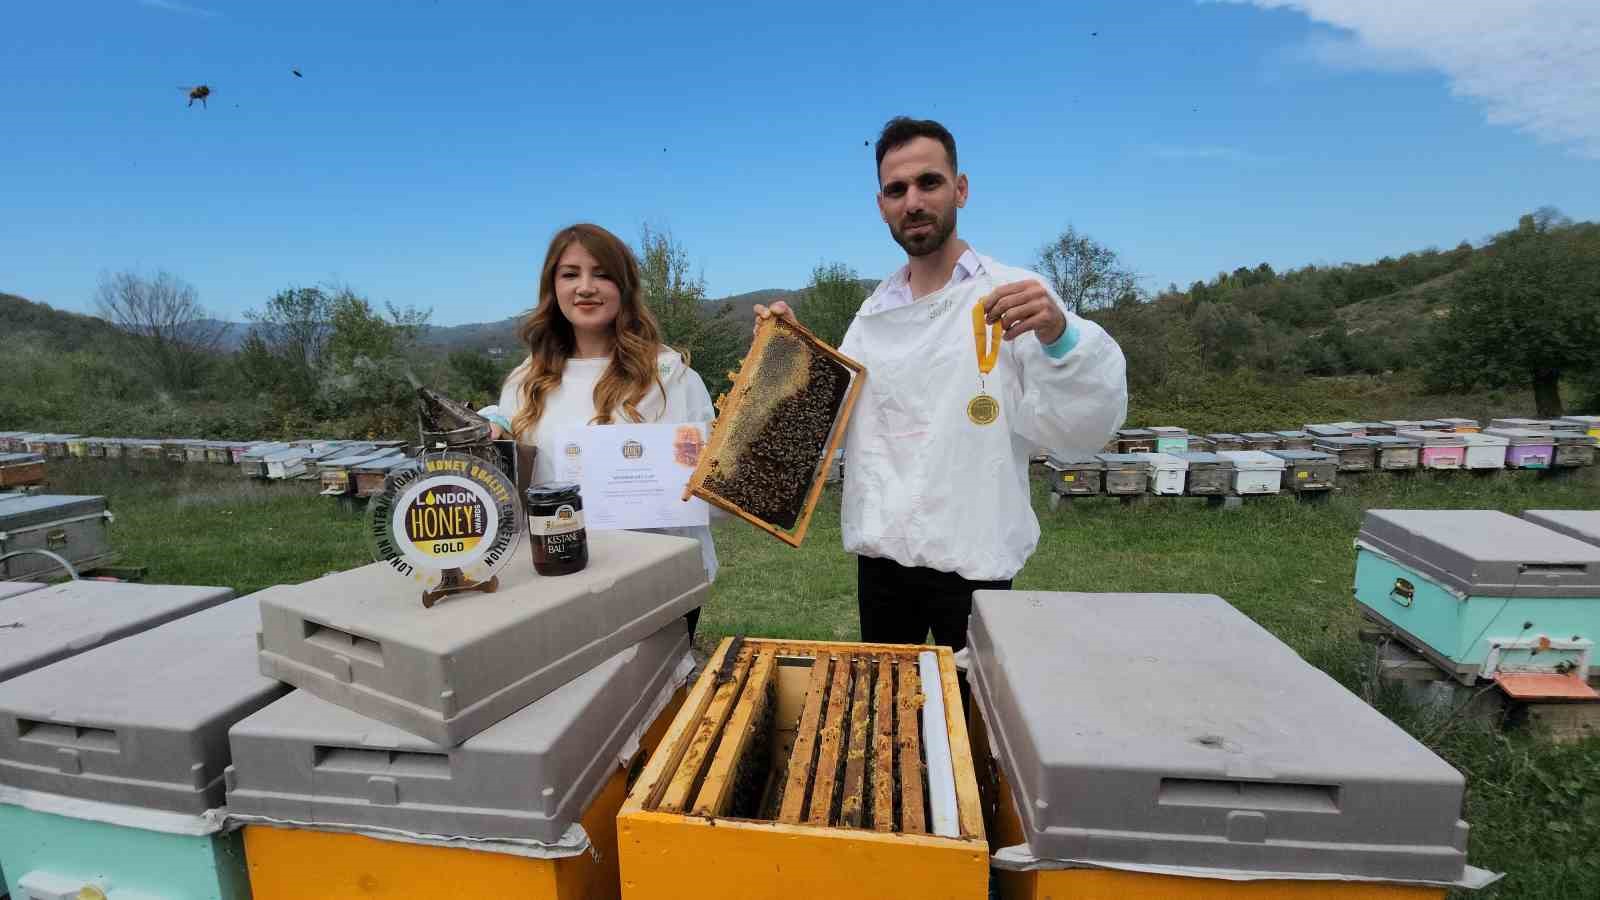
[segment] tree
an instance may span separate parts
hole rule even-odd
[[[1560,383],[1563,375],[1583,375],[1600,369],[1600,225],[1575,226],[1554,210],[1544,209],[1522,217],[1517,228],[1499,236],[1459,278],[1441,319],[1425,343],[1430,380],[1435,387],[1501,386],[1532,383],[1539,416],[1563,415]]]
[[[506,373],[501,365],[481,350],[459,349],[449,353],[447,361],[450,368],[464,388],[465,393],[461,399],[479,405],[493,403],[498,398]]]
[[[1036,263],[1037,270],[1044,276],[1071,311],[1078,314],[1109,307],[1125,296],[1139,292],[1137,274],[1123,267],[1116,253],[1069,226],[1058,237],[1040,249]]]
[[[161,271],[148,278],[129,272],[101,274],[96,301],[101,315],[143,344],[148,356],[144,357],[157,380],[169,389],[189,389],[198,384],[208,362],[218,350],[226,328],[226,324],[209,318],[199,303],[193,286],[169,273]]]
[[[369,301],[347,286],[336,289],[328,304],[329,331],[326,349],[328,360],[337,370],[347,368],[360,358],[377,360],[403,356],[412,349],[430,317],[430,312],[409,307],[402,309],[386,303],[387,316],[375,311]]]
[[[868,291],[855,270],[840,262],[816,265],[809,282],[796,306],[796,315],[802,323],[822,340],[835,347],[839,345],[855,315],[868,295]]]
[[[1198,346],[1201,361],[1206,367],[1226,372],[1238,367],[1244,361],[1262,326],[1260,318],[1252,313],[1235,308],[1229,304],[1209,304],[1198,309],[1190,320]]]
[[[733,321],[731,310],[725,305],[713,310],[706,308],[704,278],[691,275],[687,250],[668,232],[655,230],[646,225],[640,241],[641,291],[644,301],[658,319],[664,344],[689,354],[692,366],[699,372],[714,397],[730,385],[726,373],[738,363],[742,355],[740,324]]]
[[[262,352],[276,360],[278,371],[275,387],[288,392],[293,401],[308,402],[315,392],[332,329],[331,314],[332,300],[320,288],[288,288],[269,299],[261,311],[248,311],[246,315],[253,325],[244,349],[247,355],[258,357]]]

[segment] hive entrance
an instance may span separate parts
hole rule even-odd
[[[859,652],[819,652],[814,656],[784,655],[779,648],[764,645],[730,648],[733,661],[684,736],[646,809],[700,816],[917,834],[929,833],[921,712],[924,701],[915,653]]]
[[[709,441],[688,484],[686,495],[699,496],[797,547],[801,541],[826,475],[826,465],[838,448],[865,369],[818,340],[806,330],[773,317],[763,321],[728,393],[718,400],[719,413]]]

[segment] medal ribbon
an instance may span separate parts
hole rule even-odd
[[[1003,323],[997,319],[992,326],[992,343],[985,339],[991,336],[986,334],[986,327],[984,305],[981,301],[973,307],[972,313],[973,331],[976,353],[980,375],[986,375],[992,371],[997,361],[1003,337],[1004,329]]]

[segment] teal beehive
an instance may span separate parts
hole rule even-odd
[[[251,895],[238,835],[225,834],[214,811],[223,805],[223,772],[229,760],[227,728],[285,694],[289,688],[259,674],[254,650],[260,612],[252,597],[227,602],[0,683],[0,867],[13,897],[73,897],[89,887],[110,898],[167,898],[171,900],[243,900]]]
[[[1391,626],[1404,640],[1463,683],[1514,671],[1586,675],[1593,644],[1600,631],[1600,549],[1505,513],[1482,510],[1370,510],[1356,540],[1357,558],[1354,595],[1365,614]]]

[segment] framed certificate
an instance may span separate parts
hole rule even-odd
[[[579,483],[582,493],[587,528],[601,530],[683,527],[709,524],[709,506],[699,498],[681,499],[706,440],[706,423],[680,424],[630,424],[572,427],[557,432],[554,466],[558,480]]]

